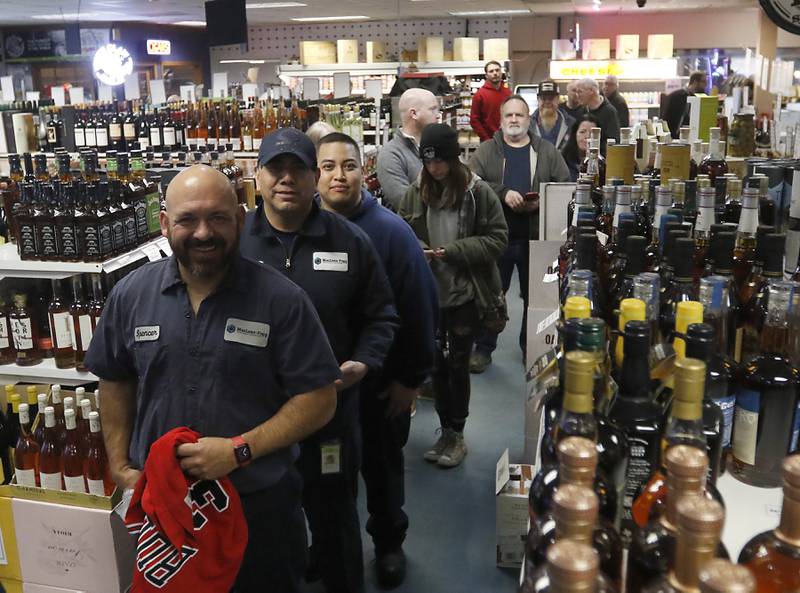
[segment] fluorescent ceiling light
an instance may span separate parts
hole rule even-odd
[[[458,11],[448,12],[452,16],[486,16],[503,15],[526,14],[530,14],[530,9],[508,9],[504,10],[500,9],[501,10],[486,10],[464,11]]]
[[[175,25],[182,26],[205,27],[206,23],[205,21],[193,20],[186,20],[184,21],[179,21],[175,23]]]
[[[306,17],[292,18],[291,21],[302,22],[311,22],[334,21],[344,21],[365,20],[369,20],[370,17],[362,15],[358,15],[354,16],[340,16],[318,17]]]
[[[31,15],[30,18],[44,20],[66,19],[91,18],[95,17],[108,16],[110,13],[88,12],[83,12],[79,13],[59,13],[35,15]]]
[[[243,63],[256,64],[263,64],[268,62],[272,63],[276,63],[281,60],[274,59],[276,60],[253,59],[228,59],[224,60],[220,60],[219,63],[222,64]]]
[[[308,5],[306,3],[298,2],[268,2],[264,3],[260,3],[246,4],[246,9],[278,9],[283,8],[304,7]]]

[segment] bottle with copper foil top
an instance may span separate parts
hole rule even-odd
[[[756,581],[751,572],[746,568],[722,559],[714,559],[705,564],[700,572],[700,593],[756,593]]]
[[[782,466],[783,482],[783,503],[779,525],[774,529],[755,536],[742,549],[738,561],[752,571],[758,583],[758,591],[773,591],[792,592],[800,590],[800,454],[795,454],[784,459]]]
[[[526,544],[526,574],[534,571],[546,563],[546,552],[556,541],[571,540],[592,546],[599,555],[601,571],[619,588],[621,581],[622,555],[622,543],[614,527],[606,521],[599,521],[599,505],[597,497],[591,489],[583,486],[565,484],[556,491],[553,497],[553,507],[551,513],[538,522],[531,525]]]
[[[610,593],[618,590],[611,583],[599,570],[600,560],[596,551],[589,545],[567,539],[555,543],[548,549],[546,557],[547,561],[546,565],[531,575],[527,575],[520,589],[520,593]]]

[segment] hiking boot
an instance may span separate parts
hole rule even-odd
[[[390,589],[398,587],[404,580],[406,572],[406,558],[402,549],[398,547],[394,549],[383,551],[379,553],[376,550],[376,564],[377,578],[379,586],[384,589]]]
[[[453,439],[454,431],[449,428],[440,428],[436,431],[441,434],[433,447],[424,453],[424,459],[431,462],[438,462],[445,450]]]
[[[447,446],[439,458],[437,463],[440,467],[451,468],[460,465],[467,453],[467,449],[464,438],[463,432],[457,432],[453,431],[453,435]]]
[[[491,355],[477,350],[470,355],[469,368],[470,372],[474,374],[480,374],[484,372],[492,362]]]

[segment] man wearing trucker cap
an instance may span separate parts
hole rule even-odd
[[[560,151],[564,148],[569,138],[570,130],[575,120],[559,108],[559,90],[557,84],[551,80],[545,80],[539,84],[537,97],[538,109],[532,114],[530,128],[534,134],[551,143]]]

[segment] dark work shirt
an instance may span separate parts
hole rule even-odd
[[[521,194],[524,198],[527,193],[531,192],[532,175],[531,170],[531,148],[530,144],[523,147],[510,147],[503,141],[503,148],[505,163],[503,174],[503,185]],[[516,212],[509,208],[503,200],[503,208],[509,231],[509,239],[530,239],[531,213]]]
[[[137,269],[117,284],[109,296],[86,357],[86,366],[101,379],[112,381],[137,380],[135,413],[130,452],[133,466],[142,469],[151,444],[174,427],[188,426],[204,436],[233,437],[248,431],[274,416],[292,396],[328,386],[340,377],[338,366],[313,306],[301,289],[268,267],[238,256],[223,284],[202,302],[195,315],[174,256]],[[229,474],[238,490],[245,493],[265,489],[277,483],[299,454],[297,445],[255,459],[250,465]]]
[[[618,144],[620,140],[620,126],[617,112],[615,108],[610,104],[608,100],[604,98],[601,104],[597,109],[589,110],[589,113],[599,121],[601,130],[601,154],[606,155],[606,139],[613,138]]]
[[[293,248],[294,242],[298,234],[294,232],[286,232],[276,229],[270,225],[272,231],[279,240],[283,246],[287,253],[291,253]]]

